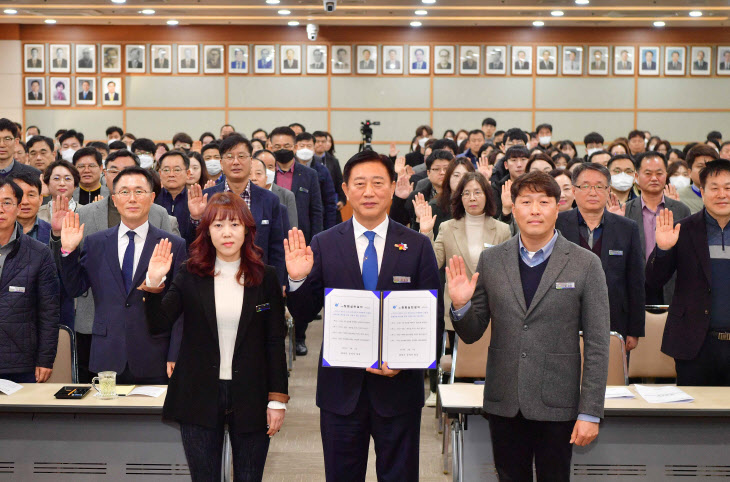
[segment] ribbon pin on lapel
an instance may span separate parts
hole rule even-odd
[[[404,251],[408,249],[408,248],[407,244],[401,243],[397,243],[399,244],[395,244],[395,247],[399,249],[400,251]]]

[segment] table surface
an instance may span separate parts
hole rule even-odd
[[[605,401],[605,416],[730,416],[730,387],[679,387],[686,393],[695,398],[694,402],[649,404],[639,395],[634,386],[630,384],[629,389],[637,397],[633,399],[609,399]],[[484,384],[461,383],[439,385],[439,393],[443,410],[448,413],[459,413],[472,414],[479,413],[483,404]]]
[[[53,395],[64,386],[87,386],[89,385],[59,384],[42,383],[44,384],[22,384],[23,388],[11,395],[0,394],[0,412],[43,412],[66,413],[161,414],[166,393],[158,397],[136,396],[129,397],[125,396],[110,400],[102,400],[94,396],[96,392],[93,388],[81,399],[76,400],[64,399],[56,399]]]

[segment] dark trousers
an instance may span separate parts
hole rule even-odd
[[[91,345],[92,335],[76,332],[76,345],[78,368],[78,377],[79,383],[83,383],[86,384],[91,383],[92,378],[98,375],[89,370],[89,365]]]
[[[575,423],[572,421],[558,422],[526,420],[520,412],[515,418],[507,418],[489,414],[488,416],[495,464],[500,481],[533,482],[533,458],[538,482],[570,481],[572,446],[569,442]]]
[[[324,455],[326,478],[327,482],[346,482],[365,481],[370,439],[371,435],[375,444],[377,478],[379,482],[403,482],[418,481],[419,473],[419,452],[421,408],[419,407],[405,414],[392,417],[383,417],[376,412],[371,404],[365,387],[363,387],[358,403],[353,413],[344,416],[320,409],[320,426]]]
[[[128,363],[123,372],[116,375],[116,384],[127,385],[135,384],[144,385],[166,385],[170,382],[166,375],[161,377],[138,377],[131,373]]]
[[[720,340],[708,334],[696,358],[692,360],[681,360],[675,359],[678,386],[730,386],[730,341]]]
[[[294,319],[295,337],[296,342],[304,342],[306,339],[306,331],[309,323]]]
[[[0,373],[0,379],[3,379],[11,381],[15,383],[36,383],[35,371],[31,372],[15,373],[4,374]]]
[[[231,380],[220,380],[218,393],[218,418],[216,428],[207,428],[199,425],[180,423],[183,445],[191,476],[193,481],[217,482],[221,480],[224,432],[224,426],[228,425],[232,449],[233,473],[236,481],[258,481],[262,480],[270,440],[265,431],[251,432],[236,432],[232,409]]]

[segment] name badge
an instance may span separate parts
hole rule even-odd
[[[408,283],[412,282],[411,281],[411,278],[406,276],[394,276],[393,278],[393,282],[397,284]]]
[[[309,190],[308,189],[303,187],[299,187],[299,191],[306,193],[309,193]]]
[[[255,309],[256,309],[256,312],[260,312],[265,311],[270,309],[270,304],[268,303],[265,304],[257,305]]]
[[[575,283],[573,282],[557,282],[555,286],[557,290],[568,289],[574,289],[575,287]]]
[[[269,220],[265,219],[262,219],[261,222],[262,225],[267,225],[269,224]]]
[[[609,255],[612,256],[623,256],[623,251],[621,250],[609,250]]]
[[[14,293],[25,293],[25,287],[11,286],[9,286],[9,292]]]

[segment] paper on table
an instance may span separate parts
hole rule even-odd
[[[117,385],[116,388],[116,392],[118,396],[127,396],[135,387],[135,385]]]
[[[608,399],[635,398],[635,396],[628,388],[623,386],[619,386],[615,387],[606,387],[605,398]]]
[[[670,403],[693,402],[694,398],[690,396],[685,392],[675,386],[651,386],[639,385],[635,385],[638,394],[649,403]]]
[[[127,394],[127,397],[136,395],[139,396],[158,397],[164,393],[165,393],[166,389],[165,387],[145,386],[136,386],[132,391]]]
[[[7,395],[11,395],[21,389],[22,385],[18,384],[6,379],[0,379],[0,392],[4,393]]]

